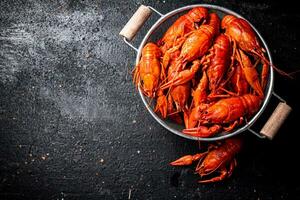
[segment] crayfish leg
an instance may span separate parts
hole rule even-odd
[[[226,168],[225,167],[220,170],[220,175],[216,177],[209,179],[197,181],[200,183],[207,183],[218,182],[223,180],[228,177],[228,172]]]
[[[158,91],[158,97],[156,102],[156,106],[154,110],[155,113],[160,113],[163,119],[165,119],[167,117],[168,109],[167,111],[168,106],[167,97],[161,92],[163,91]]]
[[[223,128],[226,132],[230,132],[231,131],[237,126],[243,122],[243,117],[240,117],[240,119],[235,121],[233,121],[235,122],[231,124],[227,127],[223,127]]]
[[[174,76],[174,78],[161,86],[161,89],[167,89],[174,86],[178,86],[187,82],[193,79],[200,66],[200,61],[198,60],[194,60],[193,63],[192,67],[189,69],[188,69],[178,72],[176,76]]]
[[[232,174],[234,170],[237,165],[237,162],[235,158],[233,161],[231,161],[229,168],[227,177],[229,178]]]
[[[178,124],[182,124],[183,122],[180,115],[179,115],[178,111],[177,111],[174,109],[172,96],[169,94],[167,98],[167,109],[168,117],[173,121]]]
[[[174,49],[170,49],[166,51],[162,59],[162,65],[165,70],[166,70],[170,62],[171,58],[171,53],[175,52],[175,51],[179,49],[175,48]]]
[[[139,68],[140,64],[140,63],[134,67],[132,71],[133,76],[133,80],[136,87],[138,87],[138,86],[140,79],[140,66]]]

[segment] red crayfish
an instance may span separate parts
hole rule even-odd
[[[237,162],[235,157],[240,151],[243,143],[241,138],[230,138],[225,140],[225,141],[218,145],[209,145],[207,152],[200,153],[193,155],[187,155],[180,158],[170,163],[173,166],[180,166],[191,165],[195,161],[199,161],[194,172],[198,174],[202,177],[200,178],[210,175],[215,174],[219,174],[209,179],[201,180],[198,182],[203,183],[216,182],[224,180],[225,178],[229,178],[232,174],[234,170],[237,165]]]

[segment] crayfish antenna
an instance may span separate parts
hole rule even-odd
[[[290,79],[294,79],[294,78],[291,74],[293,73],[288,73],[278,68],[273,64],[271,64],[269,60],[266,57],[254,50],[253,50],[250,52],[257,56],[269,65],[274,69],[280,74],[284,76],[286,76],[290,78]]]

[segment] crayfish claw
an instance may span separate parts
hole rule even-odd
[[[193,161],[193,156],[191,155],[187,155],[185,156],[184,156],[170,163],[170,165],[176,166],[191,165]]]

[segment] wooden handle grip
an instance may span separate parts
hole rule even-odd
[[[141,27],[150,16],[152,12],[151,13],[151,9],[146,6],[142,5],[141,5],[131,18],[123,28],[120,32],[119,35],[124,36],[127,40],[131,41]]]
[[[268,120],[261,130],[260,133],[266,136],[268,139],[272,140],[285,120],[288,116],[292,109],[290,106],[285,103],[280,102]]]

